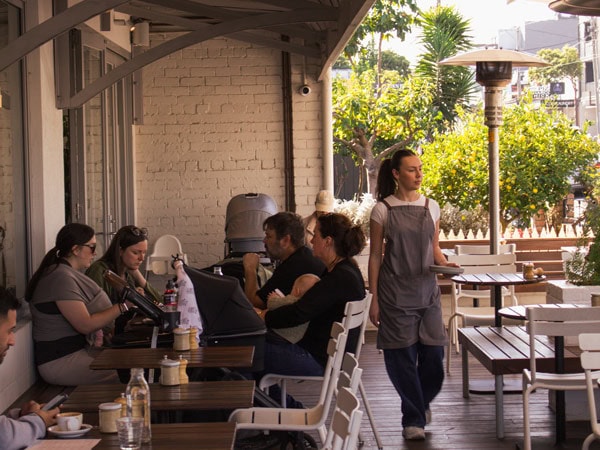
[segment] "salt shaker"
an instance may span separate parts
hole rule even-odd
[[[529,262],[525,262],[524,264],[523,262],[523,277],[527,280],[531,280],[535,278],[534,267],[533,263]]]
[[[174,344],[173,348],[177,351],[186,351],[190,350],[189,329],[177,328],[173,330],[174,336]]]
[[[175,386],[180,384],[179,367],[180,369],[180,361],[168,359],[166,354],[161,362],[161,369],[160,384],[166,386]]]
[[[106,403],[101,403],[99,406],[99,428],[101,433],[117,433],[116,421],[121,415],[122,404],[115,402],[108,402]]]

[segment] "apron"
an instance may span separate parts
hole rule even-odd
[[[392,207],[383,200],[388,210],[388,218],[385,230],[385,254],[379,275],[378,290],[378,298],[380,310],[380,324],[378,332],[377,345],[379,349],[395,349],[408,347],[418,342],[427,345],[446,346],[447,338],[442,316],[441,295],[436,276],[428,267],[434,263],[432,242],[435,231],[435,225],[428,208],[430,199],[426,199],[425,206],[404,205]]]

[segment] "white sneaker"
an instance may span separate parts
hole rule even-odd
[[[427,409],[425,412],[426,424],[430,424],[432,420],[432,413],[430,409]]]
[[[402,436],[403,434],[404,439],[409,440],[424,440],[426,436],[425,437],[425,433],[424,428],[413,426],[408,426],[403,429]]]

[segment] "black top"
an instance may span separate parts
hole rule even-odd
[[[275,270],[272,276],[265,284],[262,288],[257,291],[257,294],[266,305],[268,294],[277,289],[281,290],[284,295],[291,294],[292,285],[298,276],[309,273],[322,276],[326,269],[324,263],[312,255],[312,252],[308,247],[302,246],[280,264]]]
[[[327,361],[327,347],[333,322],[337,321],[341,322],[344,315],[345,304],[349,301],[355,301],[362,300],[365,296],[364,280],[360,271],[354,263],[348,260],[343,260],[336,265],[331,272],[326,272],[322,277],[321,281],[317,283],[310,289],[295,303],[267,312],[265,316],[265,322],[269,328],[285,328],[311,321],[303,338],[298,344],[311,353],[319,363],[325,366]],[[359,330],[357,328],[350,333],[347,346],[347,350],[354,351]]]

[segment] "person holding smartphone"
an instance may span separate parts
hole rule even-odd
[[[96,254],[96,239],[94,230],[86,224],[70,223],[61,228],[56,237],[55,246],[44,257],[28,284],[25,296],[30,305],[33,328],[34,351],[37,367],[41,376],[47,383],[66,386],[74,386],[83,384],[118,383],[119,379],[116,370],[91,370],[89,365],[101,350],[98,346],[97,337],[100,330],[111,328],[117,318],[126,313],[132,304],[125,301],[117,304],[112,304],[107,294],[91,279],[83,273],[91,264]]]
[[[56,423],[56,416],[61,410],[57,407],[45,411],[42,405],[32,400],[20,408],[10,410],[8,414],[0,416],[0,449],[9,450],[25,448],[45,436],[47,427]],[[8,351],[15,343],[15,332],[17,320],[17,311],[21,306],[19,300],[3,287],[0,287],[0,364],[2,363]]]

